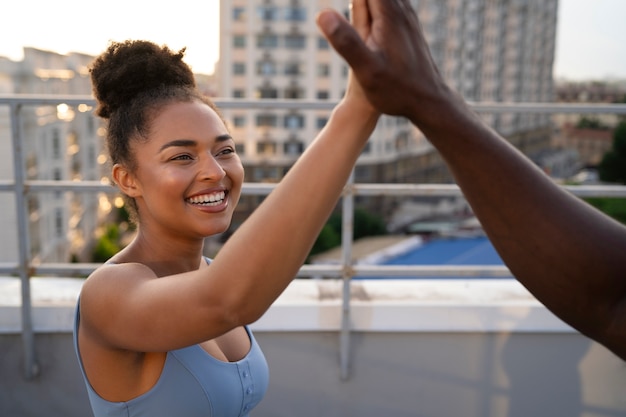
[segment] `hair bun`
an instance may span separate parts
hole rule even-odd
[[[106,50],[95,59],[90,69],[94,96],[98,102],[97,115],[104,118],[109,118],[112,113],[144,92],[168,86],[195,87],[195,79],[190,67],[183,60],[185,48],[176,53],[171,51],[167,46],[160,46],[148,41],[132,41],[128,40],[123,42],[112,42]]]

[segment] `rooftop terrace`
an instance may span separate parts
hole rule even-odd
[[[353,263],[355,243],[351,241],[353,198],[358,195],[460,195],[458,188],[452,185],[378,184],[348,184],[343,199],[344,237],[338,262],[303,266],[298,277],[253,328],[271,367],[270,391],[253,416],[443,416],[626,416],[626,369],[621,361],[601,346],[585,338],[550,313],[512,277],[506,267],[481,255],[475,263],[456,264],[448,258],[428,263]],[[28,223],[24,195],[48,190],[112,192],[111,188],[100,183],[25,180],[20,150],[21,132],[13,127],[15,179],[0,181],[0,192],[12,193],[17,199],[19,260],[0,266],[0,416],[78,416],[91,415],[73,351],[71,336],[74,306],[83,281],[71,276],[90,272],[97,264],[33,264],[27,254]],[[562,106],[530,103],[512,104],[475,105],[479,111],[564,112],[613,112],[626,114],[626,106]],[[21,106],[66,103],[71,106],[91,102],[91,97],[0,97],[0,106],[8,106],[12,126],[19,126]],[[626,186],[573,186],[567,188],[579,196],[606,195],[626,198]],[[273,187],[265,184],[245,184],[244,193],[266,195]],[[264,102],[223,101],[217,105],[250,107],[270,105]],[[297,103],[300,108],[318,108],[321,103]],[[271,105],[294,106],[294,102]],[[387,279],[352,279],[382,277]],[[326,279],[304,279],[322,276]]]

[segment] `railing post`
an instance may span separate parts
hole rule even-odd
[[[18,271],[21,282],[21,309],[22,335],[24,358],[24,369],[26,379],[32,379],[39,374],[39,368],[36,360],[34,335],[32,319],[32,309],[30,285],[30,259],[29,250],[30,246],[27,203],[26,199],[25,174],[23,144],[23,135],[20,115],[21,105],[13,103],[10,106],[10,111],[13,153],[16,210],[18,250],[19,261]]]
[[[350,359],[351,323],[351,309],[350,300],[351,296],[352,260],[352,245],[354,225],[354,170],[353,170],[344,189],[342,200],[342,281],[343,285],[342,292],[342,315],[340,335],[340,375],[342,380],[348,380],[350,373]]]

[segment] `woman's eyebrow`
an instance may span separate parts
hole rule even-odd
[[[224,134],[217,136],[215,140],[217,141],[215,142],[222,142],[227,141],[233,139],[231,135],[229,134]]]
[[[196,146],[197,142],[195,140],[187,139],[177,139],[166,143],[160,147],[159,152],[161,152],[166,149],[172,147],[191,147]]]
[[[161,152],[166,149],[172,147],[193,147],[197,145],[197,141],[190,139],[177,139],[166,143],[160,147],[159,152]],[[219,143],[234,139],[230,134],[223,134],[216,137],[215,140],[218,144]]]

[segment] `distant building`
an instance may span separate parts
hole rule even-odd
[[[558,0],[413,0],[413,4],[419,15],[434,58],[448,82],[469,101],[510,102],[552,102],[554,97],[552,71],[554,59]],[[315,15],[321,8],[330,7],[348,14],[348,0],[220,0],[220,58],[216,67],[221,97],[248,99],[318,100],[336,102],[344,94],[349,68],[321,35],[315,23]],[[287,110],[228,110],[224,112],[229,121],[250,181],[278,181],[326,123],[330,111],[323,110],[305,111],[297,108]],[[403,118],[383,117],[361,157],[355,171],[356,182],[452,182],[447,168],[424,136]],[[485,120],[526,154],[540,153],[550,146],[551,125],[549,115],[533,114],[484,114]],[[383,204],[374,209],[388,214],[393,205]],[[247,209],[253,209],[256,203],[252,200]]]
[[[570,123],[568,123],[561,127],[558,133],[555,137],[555,144],[558,148],[575,150],[579,156],[583,166],[588,167],[596,167],[602,160],[605,154],[612,149],[614,128],[598,129],[578,128]]]
[[[104,176],[103,131],[94,117],[90,106],[82,105],[75,108],[62,104],[58,106],[24,106],[21,110],[21,119],[23,123],[23,151],[25,159],[25,179],[30,180],[99,180]],[[99,216],[103,214],[99,196],[92,193],[78,193],[47,192],[29,194],[28,202],[31,256],[35,259],[48,262],[67,262],[74,256],[82,256],[79,252],[90,239],[99,224]],[[24,58],[22,62],[3,61],[0,77],[3,81],[1,89],[3,94],[70,95],[91,95],[91,85],[87,67],[94,57],[74,53],[67,55],[31,48],[24,48]],[[11,154],[10,124],[4,125],[8,118],[8,109],[3,105],[0,129],[1,147],[6,148],[5,157]],[[0,243],[0,260],[17,260],[16,240],[4,239]],[[5,230],[15,230],[15,201],[11,195],[2,197],[3,212],[11,219],[11,226]],[[13,166],[9,169],[1,171],[2,178],[13,179]]]
[[[553,138],[553,146],[559,149],[569,149],[574,150],[579,154],[582,165],[586,167],[596,167],[601,161],[605,153],[611,149],[613,141],[613,134],[615,126],[619,123],[619,115],[615,114],[554,114],[553,118],[557,131]],[[577,82],[561,81],[556,83],[557,102],[562,103],[597,104],[608,104],[620,102],[626,102],[626,81],[621,82],[613,81],[593,81]]]

